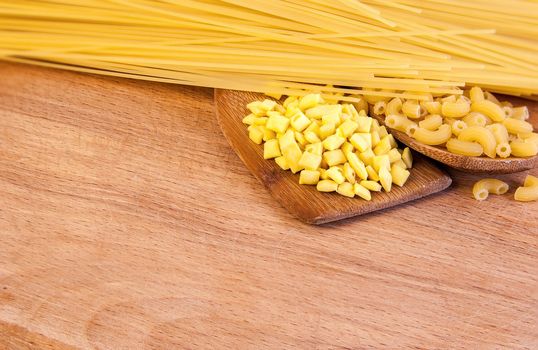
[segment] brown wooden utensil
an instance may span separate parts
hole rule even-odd
[[[448,152],[445,148],[426,145],[417,141],[403,132],[392,129],[389,130],[397,140],[416,151],[451,167],[464,171],[474,173],[493,173],[497,174],[508,173],[513,173],[531,169],[538,165],[538,155],[533,157],[523,158],[512,157],[504,158],[490,158],[485,156],[477,157],[472,157],[455,154]],[[523,99],[510,96],[500,96],[500,100],[507,100],[511,102],[516,106],[521,105],[528,105],[530,116],[529,122],[532,123],[535,130],[538,128],[538,102]],[[375,118],[384,126],[384,116],[376,115],[371,115]]]
[[[283,170],[272,160],[264,160],[263,155],[263,146],[255,144],[249,139],[246,127],[242,122],[243,117],[247,114],[246,104],[252,101],[267,98],[262,94],[256,93],[216,89],[215,94],[216,115],[221,128],[230,145],[249,169],[269,191],[275,199],[291,213],[302,221],[312,224],[320,224],[355,216],[390,207],[435,193],[446,189],[451,183],[451,178],[443,171],[438,168],[429,160],[416,154],[410,178],[403,187],[394,186],[391,192],[385,192],[373,193],[371,201],[366,201],[359,198],[348,198],[335,193],[322,193],[317,191],[314,186],[299,185],[298,181],[299,175]]]

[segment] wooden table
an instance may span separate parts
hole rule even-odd
[[[499,176],[512,186],[509,194],[478,202],[471,198],[471,185],[479,177],[451,171],[455,183],[449,190],[396,208],[324,226],[309,226],[294,219],[269,196],[228,146],[213,116],[212,90],[101,77],[5,63],[0,65],[0,349],[361,349],[538,349],[538,203],[513,202],[513,191],[526,174]],[[529,172],[538,176],[538,167]]]

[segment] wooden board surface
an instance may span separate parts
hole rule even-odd
[[[245,92],[229,90],[215,90],[215,102],[216,116],[223,133],[232,147],[247,167],[269,191],[276,200],[291,213],[304,222],[315,224],[320,224],[364,214],[390,207],[435,193],[446,189],[451,183],[450,177],[430,161],[416,154],[410,177],[403,188],[393,185],[391,192],[373,193],[371,202],[355,198],[348,198],[335,193],[322,193],[317,191],[314,186],[305,186],[298,183],[298,174],[293,174],[289,171],[284,171],[273,161],[268,161],[263,158],[263,146],[249,141],[247,129],[242,120],[246,113],[246,104],[264,98],[263,94]]]
[[[447,191],[376,213],[321,226],[302,224],[271,198],[229,147],[213,115],[212,90],[97,77],[9,64],[0,64],[0,349],[423,349],[538,349],[538,203],[517,203],[512,200],[514,187],[523,180],[525,173],[498,176],[511,184],[510,193],[477,203],[469,193],[477,176],[451,171],[455,183]]]

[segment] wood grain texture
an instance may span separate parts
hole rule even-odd
[[[234,150],[249,169],[279,203],[295,216],[306,223],[321,224],[368,213],[403,203],[441,191],[447,188],[451,183],[450,177],[431,162],[422,157],[416,157],[412,168],[410,177],[403,188],[394,185],[391,192],[373,193],[371,201],[365,201],[358,198],[348,198],[335,193],[322,193],[317,191],[314,186],[305,186],[298,183],[298,174],[293,174],[289,171],[284,171],[273,161],[268,161],[263,158],[263,146],[249,141],[247,129],[241,121],[246,114],[246,104],[264,98],[264,94],[229,90],[216,90],[215,92],[215,101],[216,115],[224,135]]]
[[[432,349],[538,349],[538,203],[514,203],[511,195],[526,173],[499,176],[511,185],[510,193],[479,202],[471,198],[471,186],[480,177],[452,170],[453,185],[446,191],[393,208],[323,226],[304,225],[280,206],[250,173],[228,145],[214,117],[212,90],[105,78],[9,64],[0,64],[0,349]]]
[[[455,154],[449,152],[443,147],[426,145],[417,141],[403,132],[394,129],[390,129],[395,138],[415,151],[425,155],[455,169],[472,173],[507,174],[528,170],[538,166],[538,155],[532,157],[522,158],[515,157],[501,158],[490,158],[485,156],[477,157],[472,157]],[[510,101],[516,106],[528,105],[530,116],[529,122],[533,125],[535,131],[538,130],[538,102],[511,96],[507,96],[499,95],[500,101]],[[384,125],[384,116],[372,114],[380,123]]]

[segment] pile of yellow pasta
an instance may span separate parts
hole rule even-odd
[[[486,178],[475,183],[472,190],[474,198],[477,200],[482,201],[488,198],[489,194],[494,194],[501,195],[506,193],[509,189],[508,184],[498,179]],[[517,201],[522,201],[526,202],[538,200],[538,177],[527,175],[522,186],[517,188],[514,194],[514,199]]]
[[[290,170],[294,173],[300,172],[299,183],[306,185],[316,185],[317,190],[323,192],[336,192],[344,196],[351,197],[358,196],[366,200],[371,200],[371,191],[391,190],[392,184],[403,186],[410,175],[409,169],[412,165],[412,155],[408,148],[400,150],[391,134],[374,119],[368,116],[366,112],[368,107],[367,103],[351,104],[341,104],[334,100],[324,100],[320,94],[309,94],[301,97],[290,96],[281,104],[273,100],[255,101],[246,106],[252,112],[243,119],[243,123],[248,125],[249,138],[258,145],[264,143],[264,159],[273,159],[284,170]]]
[[[451,153],[476,157],[484,155],[491,158],[524,157],[529,157],[538,154],[538,134],[533,132],[533,126],[526,121],[529,117],[527,106],[515,107],[510,102],[499,102],[493,94],[484,91],[478,87],[474,87],[459,95],[451,95],[434,98],[431,94],[424,94],[428,98],[424,101],[380,98],[371,105],[372,112],[379,115],[385,115],[385,124],[390,128],[407,133],[411,137],[426,145],[444,146]]]

